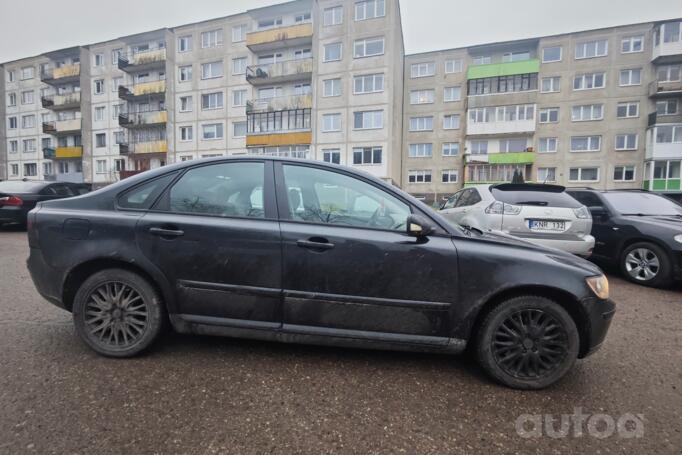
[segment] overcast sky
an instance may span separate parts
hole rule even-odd
[[[409,53],[588,29],[621,24],[682,17],[682,0],[401,0],[401,6],[406,52]],[[282,2],[269,0],[120,0],[111,1],[92,0],[0,0],[0,63],[70,46],[104,41],[117,37],[164,27],[170,27],[245,11],[249,9]]]

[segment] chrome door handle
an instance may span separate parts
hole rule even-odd
[[[156,227],[152,227],[148,230],[150,234],[155,235],[161,237],[178,237],[184,235],[184,231],[176,229],[169,229]]]
[[[331,243],[327,242],[323,242],[307,240],[297,240],[296,244],[300,247],[315,250],[326,250],[333,249],[335,245]]]

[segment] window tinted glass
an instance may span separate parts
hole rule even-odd
[[[176,173],[171,173],[135,187],[123,193],[118,199],[118,205],[123,208],[140,209],[148,209],[157,197],[176,175]]]
[[[71,196],[75,194],[71,190],[67,185],[63,184],[54,184],[56,185],[51,185],[51,187],[57,195],[62,196]]]
[[[510,204],[517,205],[542,206],[564,208],[577,208],[582,205],[567,193],[563,192],[531,191],[526,190],[522,191],[505,191],[495,188],[491,190],[494,198],[498,201]]]
[[[405,228],[406,219],[410,213],[409,206],[386,192],[361,180],[338,173],[302,166],[284,165],[284,174],[290,215],[293,220],[382,229],[401,230]]]
[[[459,197],[455,203],[455,207],[461,207],[469,205],[469,201],[468,203],[470,192],[471,194],[471,190],[465,190],[459,193]]]
[[[682,206],[671,200],[665,197],[653,194],[628,192],[624,193],[604,193],[603,196],[618,212],[625,214],[660,215],[682,215]]]
[[[264,178],[264,164],[256,162],[239,162],[215,164],[191,169],[185,173],[171,189],[169,197],[171,211],[176,212],[232,217],[241,217],[264,218],[263,190]]]
[[[589,192],[569,192],[570,195],[583,205],[590,207],[603,207],[603,204],[597,195]]]

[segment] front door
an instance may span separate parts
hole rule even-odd
[[[144,215],[137,225],[138,245],[149,259],[159,267],[174,287],[177,298],[175,312],[188,321],[255,328],[278,328],[281,324],[281,270],[282,260],[279,227],[276,217],[271,162],[246,160],[204,164],[189,169],[168,189],[161,196],[155,206]]]
[[[400,340],[410,339],[417,343],[445,343],[450,329],[450,307],[456,302],[458,281],[456,251],[451,239],[445,235],[419,239],[407,236],[405,223],[408,216],[414,209],[405,201],[385,190],[375,183],[338,171],[307,165],[276,163],[278,206],[280,210],[284,260],[283,286],[284,290],[283,330],[295,332],[370,339],[389,340],[401,333]]]

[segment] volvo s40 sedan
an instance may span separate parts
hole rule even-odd
[[[86,344],[104,356],[127,357],[148,349],[168,321],[178,332],[253,338],[279,341],[450,353],[459,353],[469,346],[489,375],[507,386],[530,389],[545,387],[560,379],[577,360],[595,351],[603,343],[615,306],[608,298],[608,282],[598,267],[572,255],[534,245],[512,237],[467,229],[450,223],[408,194],[364,173],[325,163],[264,157],[234,157],[185,162],[146,172],[81,197],[39,204],[29,215],[30,272],[37,289],[46,299],[71,312],[77,332]]]
[[[596,241],[590,233],[592,226],[592,218],[588,209],[568,194],[563,186],[540,184],[499,184],[495,185],[479,185],[461,190],[444,203],[440,212],[446,219],[486,231],[500,231],[544,246],[556,248],[585,257],[590,256]]]

